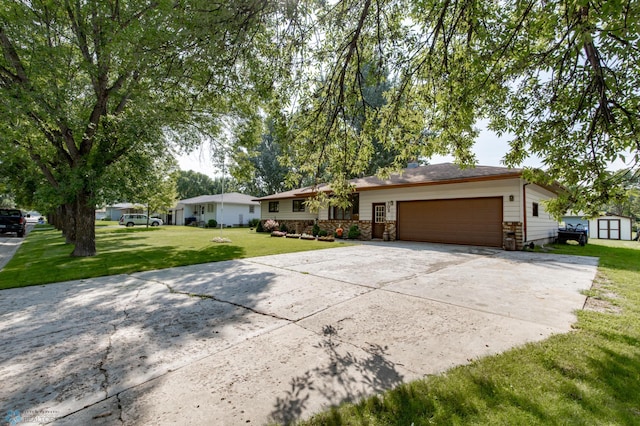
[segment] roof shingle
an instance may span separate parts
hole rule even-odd
[[[448,183],[481,180],[500,179],[518,177],[522,175],[523,169],[514,168],[487,166],[479,166],[463,169],[452,163],[443,163],[404,169],[399,173],[390,175],[388,179],[384,179],[374,176],[353,179],[349,181],[358,191],[377,189],[388,187],[398,187]],[[310,196],[319,191],[331,192],[330,185],[322,184],[316,187],[309,186],[263,197],[256,199],[260,201],[264,200],[281,199]]]

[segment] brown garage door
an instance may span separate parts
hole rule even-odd
[[[502,247],[502,197],[492,197],[490,198],[478,198],[443,200],[414,201],[398,202],[398,238],[402,240],[476,245]]]

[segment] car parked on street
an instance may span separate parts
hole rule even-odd
[[[0,208],[0,234],[11,233],[16,233],[17,237],[23,237],[26,233],[26,224],[27,222],[22,211],[20,209],[4,208]]]
[[[163,221],[159,218],[153,218],[155,217],[148,218],[146,214],[124,214],[119,221],[119,225],[123,225],[128,227],[132,227],[136,225],[142,225],[159,226],[163,224]]]
[[[28,211],[26,214],[26,219],[27,223],[32,223],[43,224],[46,222],[44,217],[40,212],[36,211]]]

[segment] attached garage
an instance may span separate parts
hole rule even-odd
[[[413,201],[403,201],[398,203],[397,222],[398,236],[399,240],[488,246],[503,247],[503,197],[486,197],[482,198],[448,199]]]

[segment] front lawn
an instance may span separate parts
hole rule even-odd
[[[590,240],[588,246],[556,245],[554,253],[594,256],[600,257],[599,271],[586,308],[578,313],[578,320],[571,333],[555,335],[544,341],[525,345],[498,355],[471,361],[468,365],[454,368],[442,374],[403,385],[382,395],[369,398],[357,404],[347,404],[318,415],[303,424],[310,425],[473,425],[640,425],[640,244],[636,242]]]
[[[194,264],[334,247],[341,243],[337,243],[278,238],[273,238],[268,234],[260,234],[245,228],[234,228],[224,229],[221,235],[220,229],[207,229],[179,226],[164,226],[155,228],[137,227],[132,228],[100,226],[96,228],[97,256],[85,258],[70,257],[73,247],[66,244],[60,232],[49,228],[39,229],[30,233],[14,257],[0,272],[0,289],[26,286],[166,268]],[[232,243],[214,243],[213,238],[222,236],[231,239]]]

